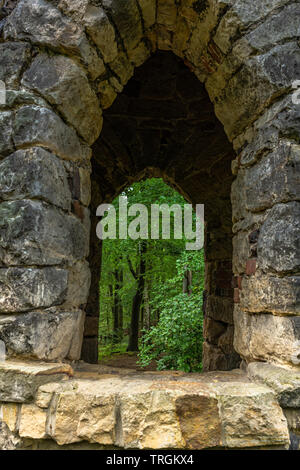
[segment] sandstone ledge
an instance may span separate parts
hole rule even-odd
[[[37,391],[34,403],[19,405],[2,403],[1,419],[17,437],[37,443],[51,443],[55,446],[63,446],[94,445],[113,448],[138,449],[195,449],[288,447],[289,441],[287,422],[272,390],[264,385],[250,382],[246,374],[239,370],[224,372],[197,374],[187,374],[179,372],[148,372],[126,371],[105,367],[81,365],[70,380],[42,384]],[[51,377],[39,374],[38,367],[33,368],[34,377]],[[61,374],[70,374],[63,364]],[[46,373],[51,373],[51,364],[49,369],[45,368]],[[56,364],[52,370],[57,373]]]
[[[297,371],[275,366],[267,363],[255,363],[248,364],[248,375],[250,379],[264,384],[274,390],[275,393],[280,404],[283,408],[300,408],[300,369]]]
[[[11,402],[22,403],[32,401],[38,388],[42,385],[51,382],[64,380],[73,375],[73,370],[69,364],[63,364],[22,361],[9,361],[0,362],[0,401],[5,402]]]

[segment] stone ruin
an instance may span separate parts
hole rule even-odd
[[[7,354],[0,364],[0,449],[111,448],[153,449],[252,448],[300,448],[300,415],[299,216],[300,96],[299,1],[281,0],[0,0],[0,79],[6,88],[6,101],[0,105],[0,340]],[[203,374],[165,373],[142,373],[97,366],[100,244],[96,236],[96,207],[103,202],[109,202],[131,183],[147,176],[160,176],[192,203],[206,204],[204,333]]]

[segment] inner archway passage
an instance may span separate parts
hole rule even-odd
[[[206,267],[204,345],[204,369],[231,369],[239,364],[239,358],[233,349],[233,298],[231,261],[232,257],[232,236],[230,190],[233,179],[231,172],[231,162],[233,158],[233,151],[204,88],[190,70],[173,53],[161,52],[155,55],[136,71],[133,77],[111,107],[104,114],[104,123],[101,135],[93,148],[92,171],[92,215],[95,215],[97,206],[102,202],[109,202],[127,185],[146,176],[161,176],[193,204],[205,204],[206,237],[205,250]],[[83,358],[89,362],[97,361],[97,320],[99,308],[100,244],[95,235],[96,216],[92,223],[90,264],[92,268],[92,286],[87,309],[87,323],[83,349]],[[92,331],[90,324],[96,325]]]

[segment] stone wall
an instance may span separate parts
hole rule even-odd
[[[212,214],[217,200],[223,200],[222,210],[208,222],[206,249],[207,261],[207,301],[206,305],[204,363],[206,369],[233,367],[238,359],[232,348],[233,334],[235,351],[247,362],[260,360],[298,368],[299,342],[299,252],[297,244],[299,213],[297,170],[299,165],[299,106],[293,102],[292,84],[299,76],[299,47],[297,40],[299,17],[299,4],[292,1],[213,0],[205,1],[104,0],[100,2],[56,0],[2,1],[0,25],[0,79],[5,81],[8,90],[6,104],[1,106],[0,123],[0,234],[0,339],[4,340],[9,355],[48,360],[79,359],[88,297],[94,302],[98,295],[90,291],[91,275],[88,260],[90,246],[93,259],[93,239],[90,245],[90,208],[104,195],[105,200],[115,192],[149,168],[148,156],[135,173],[128,162],[121,168],[112,151],[104,152],[99,138],[105,116],[103,139],[108,139],[112,148],[115,143],[107,133],[109,118],[117,123],[111,105],[133,75],[135,70],[157,51],[170,51],[180,58],[201,83],[203,105],[190,103],[189,116],[203,122],[204,128],[195,121],[196,130],[191,142],[197,153],[195,158],[191,149],[186,151],[196,164],[183,179],[182,162],[178,157],[173,166],[167,151],[163,175],[197,203],[201,171],[210,174],[215,183],[208,198],[207,211]],[[93,360],[97,346],[95,312],[88,307],[84,352]],[[228,184],[233,179],[229,171],[230,141],[237,155],[232,164],[234,179],[231,192],[233,231],[232,269],[235,276],[234,284],[230,287],[231,229]],[[227,136],[227,141],[222,130],[209,135],[206,112],[212,117],[207,93]],[[107,171],[98,182],[93,165],[93,201],[90,207],[91,190],[90,179],[92,164],[100,163]],[[209,138],[203,144],[210,159],[204,163],[202,151],[194,144],[205,135]],[[160,142],[165,152],[173,142],[166,132]],[[181,84],[182,102],[188,103],[189,78],[186,87]],[[98,269],[89,259],[93,269],[92,286],[96,286],[94,271]],[[126,100],[126,92],[116,102],[116,107]],[[144,118],[147,108],[134,108]],[[234,291],[235,310],[232,316],[232,287]],[[224,151],[221,155],[215,150],[221,142]],[[222,156],[228,164],[227,168],[219,164]],[[205,165],[202,169],[197,166],[197,157]],[[151,132],[147,142],[156,142]],[[128,175],[126,182],[119,179],[124,173]],[[117,171],[109,172],[116,165]]]
[[[252,363],[248,370],[248,375],[240,370],[198,374],[186,374],[182,372],[146,373],[88,365],[81,362],[73,371],[71,367],[57,364],[8,362],[0,366],[0,449],[7,449],[159,449],[278,449],[299,449],[300,437],[299,419],[300,373],[288,373],[286,369],[259,363]]]

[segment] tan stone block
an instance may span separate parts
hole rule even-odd
[[[33,404],[26,404],[22,405],[21,412],[20,424],[19,429],[19,433],[20,437],[26,438],[37,439],[42,439],[46,438],[46,425],[47,415],[46,411],[45,411]]]
[[[16,432],[17,430],[18,420],[20,405],[13,403],[3,403],[0,407],[0,421],[3,421],[7,425],[11,432]]]
[[[267,387],[260,385],[248,383],[227,383],[221,384],[215,384],[215,392],[218,397],[219,402],[220,416],[222,424],[222,435],[223,445],[230,448],[258,447],[275,445],[288,446],[289,442],[289,435],[287,426],[287,422],[273,392]]]
[[[110,22],[104,10],[101,8],[96,7],[92,5],[89,5],[83,20],[86,26],[88,34],[89,34],[94,42],[101,52],[106,63],[112,61],[117,58],[118,52],[118,47],[117,47],[115,31],[113,26]]]
[[[183,51],[185,51],[190,34],[190,29],[188,24],[186,20],[183,18],[179,16],[177,19],[176,28],[174,32],[173,41],[173,50],[177,55],[182,56],[183,56]]]
[[[71,444],[82,440],[77,434],[77,429],[80,417],[85,411],[87,404],[86,397],[79,394],[75,394],[74,392],[64,392],[59,395],[57,404],[56,413],[55,426],[52,432],[52,436],[59,445]]]
[[[108,80],[103,80],[105,81],[101,81],[98,85],[98,89],[100,100],[100,102],[102,109],[106,109],[110,107],[114,101],[117,96],[116,92]]]
[[[298,317],[282,317],[264,313],[250,314],[246,313],[237,305],[235,305],[234,314],[234,348],[247,362],[262,361],[280,365],[286,365],[295,369],[299,368],[299,353],[300,349],[299,344],[298,321]]]
[[[83,168],[79,168],[80,184],[80,199],[84,206],[89,206],[91,199],[91,186],[90,175],[90,171]]]
[[[77,436],[92,443],[96,443],[104,445],[111,445],[114,443],[115,431],[115,396],[112,394],[111,396],[95,397],[88,403],[86,410],[80,417],[77,429]]]
[[[138,0],[142,13],[145,27],[147,29],[155,24],[156,18],[156,1],[152,0]]]
[[[150,56],[151,52],[150,51],[143,41],[141,41],[137,46],[137,47],[132,50],[131,49],[128,53],[129,58],[136,68],[137,67],[141,66]]]
[[[173,1],[175,0],[158,0],[157,7],[158,5],[157,16],[157,20],[158,24],[164,25],[168,30],[174,30],[176,26],[177,11],[177,7],[175,2]]]
[[[184,395],[176,399],[176,411],[178,416],[183,437],[186,443],[186,448],[191,449],[200,449],[220,446],[221,442],[221,425],[218,408],[218,401],[214,398],[208,396]]]
[[[145,449],[149,448],[156,449],[181,448],[184,446],[184,442],[176,413],[175,400],[177,394],[168,392],[161,390],[157,390],[152,392],[150,404],[142,428],[142,433],[140,441],[141,447]]]

